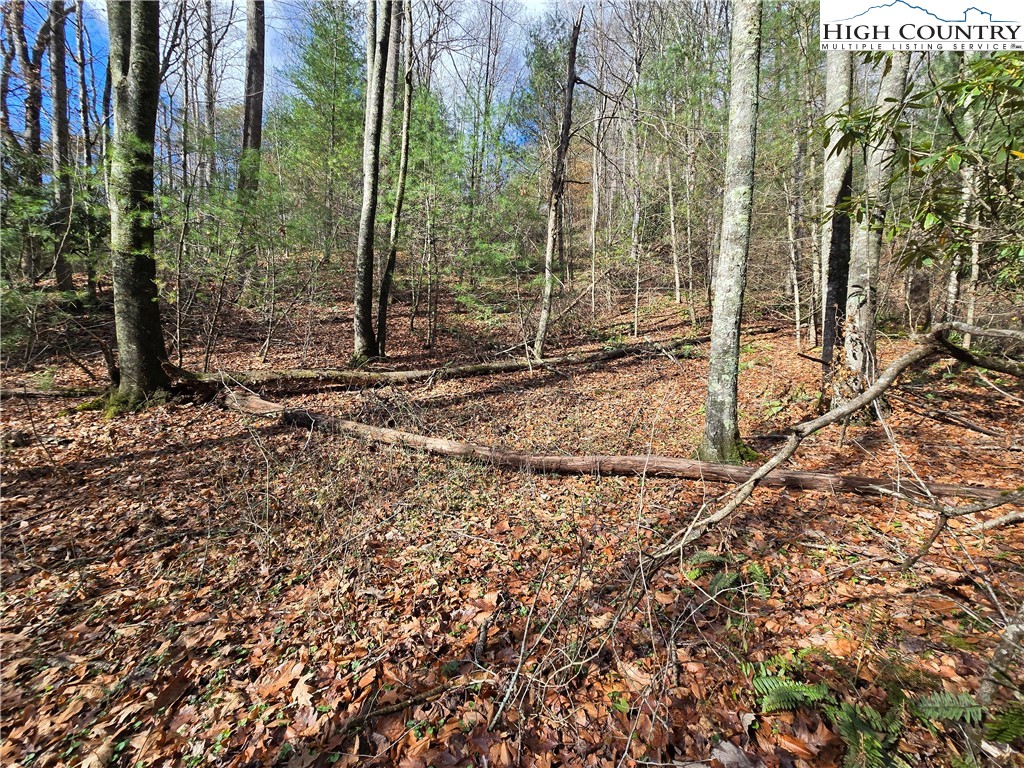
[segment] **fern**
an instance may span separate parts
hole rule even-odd
[[[814,685],[797,682],[781,676],[758,676],[752,682],[755,691],[759,694],[761,707],[764,713],[781,710],[791,710],[801,707],[830,700],[831,695],[827,686],[822,684]]]
[[[699,566],[710,564],[720,564],[729,562],[728,557],[709,551],[697,551],[687,559],[690,565]]]
[[[715,574],[710,581],[708,589],[709,596],[714,597],[725,591],[734,587],[739,580],[739,575],[734,572],[726,572],[722,571]]]
[[[769,579],[767,571],[761,564],[756,561],[751,561],[747,567],[747,571],[753,583],[756,584],[758,592],[762,597],[767,597],[771,594],[767,586]]]
[[[984,716],[984,710],[969,693],[960,693],[938,692],[924,696],[912,704],[912,710],[919,718],[927,720],[944,720],[962,722],[972,725],[980,724]]]
[[[902,728],[900,708],[892,708],[885,716],[869,705],[853,705],[844,703],[836,707],[829,707],[828,712],[847,748],[844,764],[847,768],[890,768],[890,766],[906,766],[905,762],[897,756],[890,754],[891,748],[897,744]]]
[[[1024,704],[1017,703],[1012,705],[1004,712],[995,717],[986,727],[986,736],[993,741],[1008,743],[1018,739],[1024,738]]]

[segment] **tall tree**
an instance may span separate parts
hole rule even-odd
[[[265,0],[247,0],[246,62],[243,124],[241,149],[242,153],[239,171],[239,189],[246,194],[254,193],[259,187],[260,155],[261,150],[264,95],[265,25]]]
[[[109,58],[113,97],[114,132],[109,180],[115,323],[120,367],[119,398],[129,407],[138,407],[155,394],[169,387],[169,381],[161,365],[166,356],[160,318],[154,252],[154,146],[159,93],[159,37],[160,3],[147,0],[108,0]]]
[[[368,0],[366,35],[376,39],[376,46],[367,46],[367,61],[372,63],[366,74],[366,101],[363,142],[363,190],[356,252],[353,325],[354,329],[354,360],[362,360],[378,356],[379,350],[373,327],[374,259],[374,233],[378,200],[380,163],[380,150],[384,95],[387,84],[386,69],[393,0],[384,0],[382,8],[378,11],[375,0]],[[375,22],[378,12],[382,15],[380,23]]]
[[[829,51],[826,55],[826,92],[825,111],[829,121],[829,138],[823,168],[823,211],[826,216],[821,232],[820,253],[822,280],[822,336],[823,396],[829,397],[834,370],[835,349],[842,346],[841,332],[845,316],[847,283],[849,266],[851,226],[848,205],[852,189],[852,148],[849,143],[842,142],[843,134],[838,118],[848,110],[852,96],[852,54],[844,51]]]
[[[51,150],[54,197],[53,223],[54,242],[53,269],[58,289],[66,291],[75,289],[72,274],[66,255],[66,247],[72,233],[72,194],[69,119],[65,48],[66,44],[65,26],[66,12],[63,0],[51,0],[49,11],[51,39],[49,54],[51,110]]]
[[[405,57],[403,104],[399,168],[394,206],[390,225],[389,246],[381,281],[378,299],[377,328],[378,355],[386,356],[388,306],[397,257],[397,250],[406,186],[409,160],[410,128],[412,113],[413,91],[413,68],[414,64],[413,49],[412,7],[411,0],[404,0],[402,5],[405,31],[404,45]],[[392,42],[397,46],[398,42],[392,35]]]
[[[872,384],[877,376],[875,332],[879,271],[884,225],[891,197],[892,164],[896,149],[895,117],[903,111],[910,60],[910,51],[896,51],[884,60],[884,68],[874,108],[882,128],[870,139],[865,151],[865,198],[864,209],[855,232],[850,261],[846,305],[845,337],[844,342],[849,390],[842,397],[855,396]]]
[[[761,0],[733,0],[732,36],[730,45],[731,75],[729,95],[729,123],[720,253],[716,274],[711,336],[710,365],[704,432],[699,452],[703,459],[739,464],[744,453],[739,434],[737,416],[737,389],[740,329],[749,245],[753,193],[761,31]]]
[[[26,89],[23,101],[24,117],[23,150],[25,174],[24,182],[27,188],[41,189],[43,181],[42,134],[42,65],[50,38],[50,20],[48,15],[37,32],[33,44],[29,47],[25,24],[25,0],[13,0],[4,6],[4,21],[19,67],[19,73]],[[30,229],[26,234],[22,255],[22,272],[31,283],[38,277],[41,245],[39,236]]]
[[[567,61],[567,70],[560,130],[552,167],[550,191],[548,197],[548,216],[544,266],[544,279],[540,314],[537,331],[533,346],[533,353],[538,359],[542,359],[550,317],[554,277],[554,258],[561,221],[562,202],[565,191],[566,159],[571,131],[574,91],[577,80],[576,61],[578,40],[584,12],[582,6],[570,32]]]

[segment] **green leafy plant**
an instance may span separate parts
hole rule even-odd
[[[759,702],[763,711],[770,712],[795,709],[832,700],[832,696],[828,686],[821,684],[808,684],[799,682],[781,675],[764,675],[753,678],[752,684],[759,697]]]

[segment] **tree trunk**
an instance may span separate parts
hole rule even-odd
[[[78,63],[79,106],[81,118],[82,140],[82,160],[86,174],[91,174],[93,165],[93,138],[90,128],[90,99],[87,84],[88,65],[85,52],[85,0],[77,0],[76,11],[77,18],[76,33],[76,43]],[[97,290],[93,249],[96,238],[96,226],[97,220],[91,205],[87,205],[84,215],[86,231],[86,242],[83,251],[87,281],[87,291],[89,300],[94,303],[97,298]],[[85,193],[89,197],[87,189]]]
[[[865,181],[866,209],[856,230],[851,256],[847,286],[845,352],[849,377],[843,392],[836,395],[845,398],[863,391],[875,380],[877,373],[875,330],[879,268],[885,219],[891,196],[889,186],[892,176],[892,161],[895,150],[895,138],[887,132],[876,144],[867,148],[865,163]],[[893,53],[881,81],[875,107],[879,114],[902,110],[910,59],[910,52],[898,51]]]
[[[370,38],[376,34],[376,47],[371,56],[368,48],[367,58],[373,60],[373,67],[367,71],[366,104],[363,143],[363,189],[355,265],[354,330],[354,359],[361,360],[376,357],[379,352],[373,327],[374,257],[374,238],[379,185],[379,163],[384,94],[386,87],[386,68],[393,0],[383,0],[379,33],[371,24],[376,12],[369,9],[377,0],[368,0],[367,33]]]
[[[108,0],[110,63],[113,97],[114,131],[110,177],[111,244],[112,254],[115,322],[120,364],[119,396],[131,407],[139,406],[148,398],[169,387],[169,381],[161,366],[166,355],[160,320],[154,251],[154,145],[159,92],[159,3],[146,0]]]
[[[670,240],[673,267],[674,287],[674,300],[677,305],[682,303],[682,294],[681,277],[676,224],[676,213],[671,158],[666,158],[666,170],[669,210]]]
[[[730,50],[731,70],[728,141],[720,250],[716,275],[712,321],[709,380],[704,431],[698,455],[705,460],[728,463],[739,463],[744,453],[737,422],[737,389],[740,329],[750,232],[754,174],[762,9],[760,0],[733,0],[733,23]]]
[[[239,183],[239,191],[247,197],[258,190],[259,181],[264,95],[265,23],[264,0],[247,0],[247,22],[244,108]]]
[[[403,2],[405,29],[405,58],[404,89],[399,170],[394,207],[391,219],[388,254],[381,282],[378,300],[377,331],[378,355],[386,356],[388,306],[396,264],[398,239],[405,193],[409,155],[410,130],[413,95],[413,46],[412,11],[411,0]]]
[[[551,187],[548,199],[548,212],[547,235],[544,268],[544,282],[538,327],[532,351],[537,360],[542,358],[550,319],[554,277],[554,258],[560,224],[559,217],[561,202],[565,189],[566,158],[570,137],[574,91],[577,78],[576,67],[577,46],[583,15],[582,7],[570,33],[565,94],[560,131],[552,172]]]
[[[842,347],[842,331],[845,320],[846,295],[851,243],[850,238],[851,226],[849,212],[843,208],[852,193],[852,147],[838,148],[843,134],[836,121],[832,121],[823,166],[823,190],[822,213],[825,218],[820,233],[820,265],[822,292],[822,396],[830,402],[835,368],[835,350]],[[826,54],[826,115],[848,112],[852,93],[852,53],[841,51],[831,51]]]
[[[391,152],[393,115],[399,80],[399,55],[401,51],[403,12],[404,3],[396,0],[392,5],[392,12],[389,36],[387,64],[385,69],[387,83],[384,94],[381,135],[381,152],[385,160],[390,157]]]
[[[52,0],[49,12],[51,39],[49,50],[51,113],[51,151],[54,194],[53,229],[54,241],[53,268],[58,290],[71,292],[75,288],[72,273],[66,257],[66,250],[72,231],[72,202],[70,142],[66,64],[66,42],[65,27],[66,13],[63,0]]]
[[[212,0],[204,0],[203,13],[203,31],[202,76],[204,84],[203,140],[204,145],[203,150],[206,161],[204,165],[204,186],[207,191],[211,190],[216,172],[216,93],[214,63],[216,48],[214,41],[213,6]]]
[[[20,74],[25,88],[23,100],[24,118],[23,149],[27,157],[25,181],[28,187],[42,188],[43,183],[42,130],[42,63],[50,38],[50,18],[46,19],[37,34],[32,47],[28,46],[24,21],[25,5],[24,0],[14,0],[5,8],[5,19],[19,66]],[[26,279],[31,283],[35,283],[40,267],[41,245],[39,236],[29,231],[25,237],[24,249],[22,255],[22,270]]]

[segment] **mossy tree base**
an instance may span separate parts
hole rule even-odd
[[[105,418],[112,419],[118,416],[130,413],[138,413],[150,407],[167,404],[172,398],[172,393],[167,390],[158,390],[149,394],[136,390],[129,390],[125,392],[118,390],[112,390],[100,396],[77,406],[74,410],[79,412],[94,411],[101,411]]]

